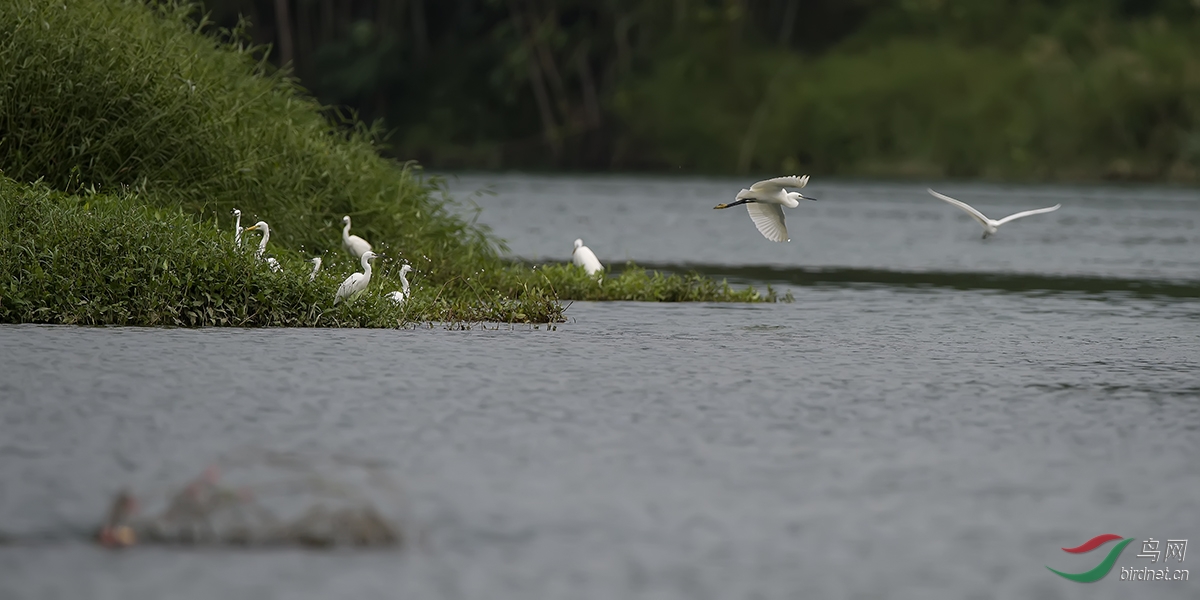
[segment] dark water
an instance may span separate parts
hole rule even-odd
[[[823,201],[811,223],[791,213],[792,245],[763,241],[742,211],[711,211],[716,200],[669,180],[506,179],[502,196],[484,199],[484,215],[522,256],[565,258],[579,235],[608,263],[628,258],[776,275],[797,297],[792,305],[573,303],[559,329],[357,331],[88,329],[27,326],[0,327],[0,534],[0,598],[980,598],[1198,598],[1200,582],[1120,582],[1120,569],[1161,566],[1138,556],[1143,539],[1200,539],[1200,303],[1188,292],[1198,259],[1197,202],[1180,191],[1039,189],[1029,202],[994,196],[996,213],[1063,201],[1060,213],[1004,226],[995,238],[982,243],[977,225],[937,202],[916,209],[920,195],[857,195],[850,186],[808,189]],[[215,457],[245,447],[382,460],[405,490],[394,508],[423,540],[405,551],[195,550],[142,547],[119,553],[97,550],[84,540],[119,486],[164,487],[192,477]],[[1046,570],[1087,571],[1113,545],[1079,556],[1061,551],[1103,532],[1136,538],[1103,581],[1080,585]],[[648,182],[656,190],[689,189],[690,200],[635,191]],[[1170,293],[1119,288],[1115,281],[1167,285]],[[624,203],[630,218],[604,217],[601,203]],[[805,282],[804,273],[833,273],[850,281]],[[948,283],[912,281],[906,273],[941,273]],[[1193,548],[1175,568],[1189,569],[1200,557]],[[995,189],[965,187],[968,202]],[[643,219],[629,213],[644,203],[655,205]],[[563,186],[603,190],[578,195],[560,191]],[[860,281],[860,271],[900,281]],[[621,200],[620,186],[644,201]],[[807,239],[845,248],[841,255]],[[1071,281],[1103,283],[1081,291]],[[574,201],[579,213],[553,208]]]

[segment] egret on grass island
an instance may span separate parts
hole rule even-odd
[[[815,201],[817,199],[805,196],[798,192],[786,192],[785,188],[804,188],[810,178],[806,175],[802,177],[792,176],[779,177],[757,182],[748,189],[743,189],[737,194],[735,202],[726,204],[719,204],[713,209],[723,209],[745,204],[752,220],[762,235],[771,241],[778,242],[790,241],[785,222],[785,218],[782,207],[794,208],[798,206],[800,199]]]
[[[1060,208],[1062,204],[1057,204],[1051,207],[1030,210],[1016,213],[998,220],[988,218],[976,209],[965,203],[937,192],[931,189],[926,189],[931,195],[961,209],[979,222],[984,229],[982,240],[997,232],[998,227],[1013,220],[1037,214],[1052,212]]]
[[[281,267],[275,258],[268,257],[264,259],[264,253],[270,237],[270,229],[268,224],[263,221],[259,221],[254,225],[245,229],[245,232],[257,230],[261,231],[262,237],[255,256],[259,261],[264,261],[268,264],[272,271],[277,272],[281,271]]]
[[[366,290],[371,279],[372,269],[369,261],[378,256],[373,252],[369,250],[362,254],[360,259],[363,272],[361,273],[356,272],[347,277],[339,287],[336,293],[334,302],[335,306],[344,300],[348,301],[352,301]]]
[[[233,208],[232,213],[235,217],[235,247],[241,247],[241,240],[243,229],[240,224],[241,212],[238,208]]]
[[[399,291],[394,291],[388,294],[387,298],[397,305],[401,305],[406,301],[410,294],[410,285],[406,275],[412,269],[410,265],[404,264],[401,268],[399,275],[401,282],[402,289]]]
[[[311,282],[314,281],[322,265],[322,257],[315,257],[309,260],[314,266],[311,272],[308,280]]]
[[[590,248],[584,246],[581,239],[574,240],[574,249],[572,254],[573,264],[584,268],[589,276],[603,270],[602,265]]]
[[[342,234],[343,245],[347,252],[356,258],[360,258],[363,254],[372,250],[372,245],[360,237],[349,233],[351,226],[351,216],[345,215],[342,221],[344,226]]]

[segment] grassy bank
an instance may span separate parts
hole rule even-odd
[[[451,296],[417,282],[412,299],[399,308],[384,297],[389,290],[400,289],[395,261],[381,260],[369,290],[355,302],[333,306],[334,293],[348,269],[324,269],[312,283],[308,279],[312,267],[297,253],[273,253],[284,269],[276,274],[255,257],[252,233],[241,249],[234,246],[231,233],[197,221],[177,209],[149,207],[134,194],[67,195],[42,185],[24,185],[3,177],[0,188],[0,321],[92,325],[209,326],[339,326],[392,327],[420,321],[458,321],[553,322],[563,320],[562,304],[535,290],[510,300],[480,289],[477,293]]]
[[[290,79],[261,60],[261,53],[242,44],[239,31],[212,32],[192,6],[119,0],[74,0],[67,4],[0,0],[0,168],[8,178],[0,187],[4,213],[0,321],[97,324],[375,326],[427,320],[545,322],[562,319],[561,299],[765,301],[776,297],[692,277],[625,274],[591,290],[574,269],[532,269],[506,259],[504,246],[486,230],[461,218],[442,187],[413,164],[399,164],[380,156],[378,133],[353,120],[333,120]],[[370,240],[381,255],[369,294],[349,308],[331,308],[336,285],[359,266],[340,251],[341,216],[354,217],[354,232]],[[271,225],[269,254],[281,261],[283,273],[273,274],[250,256],[258,235],[247,234],[245,251],[233,250],[231,208],[243,211],[243,226],[262,219]],[[413,265],[414,298],[399,310],[381,298],[399,285],[395,276],[402,261]],[[310,256],[323,256],[326,268],[314,284],[307,283]]]

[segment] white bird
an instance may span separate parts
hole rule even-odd
[[[603,266],[591,249],[584,245],[581,239],[574,240],[574,249],[572,254],[573,260],[573,264],[584,268],[589,276],[603,270]]]
[[[403,304],[409,296],[410,285],[405,275],[412,269],[410,265],[406,264],[401,267],[399,276],[401,281],[402,291],[394,291],[388,294],[387,298],[397,305]]]
[[[350,235],[349,232],[351,225],[351,219],[348,215],[343,217],[343,228],[342,235],[343,245],[347,252],[356,258],[360,258],[363,254],[372,250],[372,245],[357,235]]]
[[[376,254],[369,250],[362,254],[360,259],[363,273],[354,273],[345,279],[339,287],[336,293],[334,302],[335,306],[343,300],[352,301],[366,290],[371,279],[372,269],[369,261],[376,258]]]
[[[984,230],[982,237],[984,239],[997,232],[998,227],[1008,222],[1031,215],[1052,212],[1060,208],[1062,204],[1057,204],[1051,207],[1030,210],[1016,213],[998,220],[988,218],[976,209],[965,203],[939,193],[931,189],[926,189],[930,194],[939,199],[956,206],[966,212],[983,226]]]
[[[240,224],[241,212],[239,209],[234,208],[232,212],[236,219],[235,226],[235,247],[241,247],[241,240],[243,229]]]
[[[270,230],[268,224],[263,221],[258,221],[255,225],[245,228],[244,232],[258,230],[262,232],[262,238],[255,254],[256,259],[266,262],[273,272],[277,272],[281,271],[281,267],[276,259],[270,257],[264,258],[264,254],[270,235]]]
[[[785,222],[785,218],[782,207],[794,208],[798,206],[800,199],[817,200],[797,192],[785,192],[786,187],[804,188],[810,177],[806,175],[802,177],[794,176],[779,177],[757,182],[748,189],[743,189],[737,194],[735,203],[719,204],[713,209],[723,209],[745,204],[752,220],[762,235],[771,241],[778,242],[790,241]]]
[[[310,282],[314,281],[322,265],[322,257],[315,257],[309,260],[314,266],[309,278]]]

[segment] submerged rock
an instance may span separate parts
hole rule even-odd
[[[96,542],[112,549],[147,543],[171,544],[265,546],[273,545],[382,547],[399,546],[405,539],[397,517],[388,515],[379,508],[399,505],[399,491],[378,464],[340,457],[318,460],[288,454],[256,452],[222,459],[175,492],[166,494],[119,492],[113,500],[107,516],[96,536]]]

